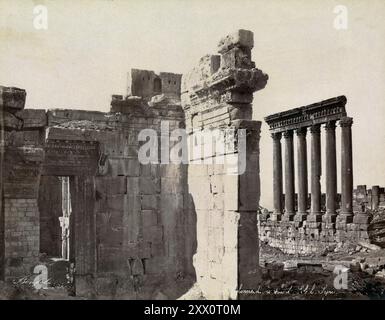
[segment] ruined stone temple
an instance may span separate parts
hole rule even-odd
[[[347,116],[345,106],[347,102],[345,96],[341,96],[268,116],[264,119],[270,127],[273,145],[273,181],[274,211],[270,214],[260,215],[260,239],[267,242],[270,246],[278,248],[287,253],[298,254],[320,253],[329,247],[346,242],[356,243],[362,240],[369,241],[368,229],[370,218],[366,210],[353,210],[353,183],[352,130],[353,119]],[[321,152],[325,152],[325,171],[326,189],[325,210],[321,205]],[[338,123],[341,131],[341,156],[340,173],[337,172],[336,153],[336,129]],[[297,164],[294,163],[294,149],[293,140],[295,135],[297,142]],[[325,130],[325,149],[321,151],[321,130]],[[374,187],[377,196],[374,201],[374,205],[378,207],[379,203],[379,186]],[[308,167],[310,167],[310,197],[308,197]],[[337,184],[340,180],[341,190],[340,200],[337,196]],[[310,155],[307,154],[307,138],[310,134]],[[284,157],[282,157],[282,148],[281,144],[282,136],[284,141]],[[298,178],[298,191],[296,199],[295,182]],[[297,176],[295,176],[295,166],[297,166]],[[283,195],[283,185],[285,192]]]
[[[265,273],[263,256],[259,261],[260,249],[268,248],[287,254],[320,256],[331,248],[365,242],[385,245],[385,192],[383,187],[353,186],[352,117],[348,116],[346,96],[340,96],[267,116],[265,120],[269,128],[272,143],[273,189],[261,191],[274,194],[274,210],[261,210],[259,147],[261,121],[252,120],[253,93],[266,87],[268,76],[255,66],[251,56],[254,40],[252,31],[240,30],[219,40],[217,54],[203,56],[196,67],[184,75],[172,73],[132,69],[128,74],[127,95],[113,95],[109,112],[54,109],[25,109],[27,93],[24,89],[0,86],[1,128],[0,183],[0,283],[33,283],[44,269],[50,285],[65,283],[70,286],[72,296],[92,298],[101,297],[129,299],[177,299],[198,287],[205,299],[246,299],[237,289],[257,289]],[[184,132],[190,143],[169,162],[174,147],[182,145],[185,140],[173,137],[174,132]],[[142,162],[143,146],[151,146],[148,161]],[[224,133],[207,139],[207,132]],[[342,137],[338,151],[336,136]],[[321,186],[321,177],[325,177],[325,186]],[[337,164],[337,152],[342,163]]]
[[[221,299],[237,298],[237,287],[252,288],[259,280],[257,215],[259,208],[260,187],[259,174],[259,139],[261,122],[252,120],[253,93],[265,87],[268,77],[252,62],[253,35],[251,31],[241,30],[220,40],[217,54],[204,56],[196,67],[187,75],[131,69],[127,96],[113,95],[109,112],[49,109],[25,109],[25,102],[28,97],[26,90],[10,87],[0,87],[1,124],[1,158],[0,187],[1,191],[0,238],[0,279],[8,281],[33,275],[36,265],[45,264],[48,258],[55,258],[66,263],[73,273],[76,296],[122,296],[134,299],[165,297],[176,298],[183,294],[196,282],[206,297]],[[161,124],[167,123],[169,130],[186,128],[188,134],[195,130],[228,128],[244,130],[246,138],[246,171],[239,175],[226,175],[226,163],[196,164],[198,159],[191,158],[189,164],[162,163],[154,162],[143,164],[138,160],[138,150],[145,142],[137,137],[143,129],[153,129],[162,141]],[[343,200],[346,205],[351,204],[351,183],[349,119],[343,119],[346,143],[345,192]],[[232,145],[225,151],[238,158],[238,134],[234,133]],[[339,116],[343,114],[343,100],[331,101]],[[334,172],[330,172],[330,197],[334,196]],[[313,230],[317,230],[319,213],[315,205]],[[347,223],[351,215],[351,205],[343,212]],[[326,225],[336,216],[331,206]],[[223,155],[214,152],[204,157],[214,159]],[[282,209],[277,201],[276,216],[281,216]],[[288,210],[292,200],[288,194]],[[284,220],[273,220],[278,224]],[[170,148],[176,142],[170,141]]]

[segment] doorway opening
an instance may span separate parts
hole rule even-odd
[[[40,224],[40,253],[46,256],[46,257],[68,261],[71,255],[70,248],[70,243],[71,233],[70,222],[72,210],[71,203],[70,184],[70,180],[68,176],[42,176],[40,181],[39,198]]]
[[[71,216],[72,212],[70,185],[70,176],[41,176],[39,191],[40,232],[40,263],[44,264],[47,268],[49,277],[49,287],[65,287],[72,292],[73,288],[74,255],[71,241],[73,237],[73,224]]]

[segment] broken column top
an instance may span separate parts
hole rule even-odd
[[[223,53],[235,47],[252,49],[254,46],[254,39],[253,32],[248,30],[240,29],[228,35],[221,39],[218,45],[218,53]]]
[[[219,55],[206,55],[200,60],[198,65],[189,72],[183,75],[182,88],[182,99],[186,108],[195,103],[195,96],[210,96],[215,91],[217,96],[223,95],[229,92],[232,96],[237,92],[243,96],[248,95],[247,99],[241,99],[246,103],[251,103],[253,92],[263,89],[266,85],[268,79],[268,75],[264,73],[260,69],[256,68],[251,56],[251,50],[254,46],[253,32],[248,30],[240,29],[224,37],[219,41],[218,48]],[[239,102],[239,99],[231,99],[229,101],[227,96],[227,102],[232,103]]]
[[[16,113],[16,112],[21,110],[24,109],[25,105],[26,95],[26,91],[23,89],[18,88],[14,87],[10,87],[0,86],[0,108],[4,108],[4,110],[6,110],[12,113]]]

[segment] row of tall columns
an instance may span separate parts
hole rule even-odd
[[[336,126],[336,121],[330,121],[325,124],[326,136],[326,164],[326,213],[322,216],[321,207],[321,146],[320,125],[310,126],[311,142],[311,204],[310,215],[307,210],[308,186],[307,143],[306,139],[307,131],[306,127],[296,129],[297,145],[298,211],[295,213],[295,185],[294,162],[293,130],[289,130],[283,133],[285,144],[285,203],[284,211],[282,204],[283,194],[281,133],[273,133],[273,165],[274,211],[271,220],[296,221],[302,221],[307,220],[317,222],[323,221],[332,223],[336,221],[337,197],[336,142],[335,132]],[[352,118],[346,117],[340,120],[340,125],[342,130],[341,137],[341,215],[345,217],[348,223],[352,215],[353,172],[352,161],[352,139],[351,134]]]

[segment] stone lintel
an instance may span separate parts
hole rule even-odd
[[[80,121],[86,120],[94,122],[110,121],[118,120],[120,116],[115,116],[115,115],[99,111],[76,110],[72,109],[49,109],[47,112],[47,122],[48,120],[47,126],[50,127],[56,126],[71,121],[71,120]]]

